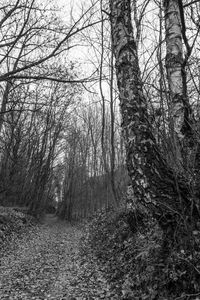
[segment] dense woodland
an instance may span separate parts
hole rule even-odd
[[[187,298],[180,297],[176,299],[200,299],[195,297],[199,293],[200,255],[199,251],[200,239],[200,99],[200,1],[180,0],[110,0],[86,1],[64,6],[63,10],[52,1],[22,0],[2,0],[0,8],[0,95],[0,206],[21,207],[38,218],[46,212],[54,212],[61,218],[72,222],[84,220],[103,210],[90,227],[97,233],[100,227],[106,236],[113,234],[109,224],[111,219],[122,231],[124,222],[128,222],[130,231],[135,233],[137,225],[149,241],[144,248],[150,249],[157,242],[152,235],[157,233],[159,237],[159,251],[154,248],[159,259],[154,275],[157,280],[162,272],[172,274],[174,286],[169,288],[183,291],[182,282],[188,282]],[[99,254],[100,240],[95,242],[91,232],[87,234],[88,243],[93,243],[95,255],[104,263],[108,254]],[[142,298],[134,293],[134,299],[175,299],[162,297],[158,298],[149,291]],[[152,268],[157,264],[147,260]],[[178,264],[180,256],[185,265]],[[115,243],[119,246],[121,242],[116,237]],[[141,252],[141,260],[145,259],[145,253]],[[124,274],[130,272],[125,266]],[[119,215],[123,220],[122,224],[118,219]],[[168,270],[161,268],[168,265]],[[151,226],[152,232],[147,231]],[[148,280],[152,282],[150,274]],[[142,279],[138,285],[142,285]]]
[[[91,70],[92,75],[85,74],[77,62],[70,59],[69,50],[77,45],[83,37],[83,32],[95,25],[104,26],[99,16],[93,16],[94,4],[85,11],[80,11],[80,17],[70,25],[59,17],[59,11],[51,4],[42,4],[38,1],[19,1],[11,3],[6,1],[1,8],[1,64],[2,68],[1,83],[1,117],[0,121],[1,135],[1,156],[0,197],[1,205],[16,206],[26,206],[33,214],[40,214],[48,206],[59,206],[59,214],[68,219],[85,217],[99,208],[117,204],[125,188],[127,177],[125,169],[125,162],[124,146],[120,133],[120,121],[117,99],[117,92],[112,89],[108,99],[104,99],[102,86],[105,79],[110,87],[114,84],[113,73],[103,75],[104,61],[101,62],[101,76],[107,77],[98,83],[99,75]],[[94,84],[101,87],[102,97],[96,92],[99,87],[91,88],[91,92],[86,91]],[[106,53],[108,64],[112,55],[107,48]]]

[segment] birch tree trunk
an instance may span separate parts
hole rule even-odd
[[[184,115],[183,92],[182,70],[183,58],[183,50],[181,29],[180,12],[178,2],[177,0],[164,0],[165,14],[166,42],[166,61],[167,77],[169,85],[171,105],[171,117],[173,124],[173,130],[176,134],[179,139],[183,139],[184,136],[182,130],[184,122]]]
[[[187,92],[187,80],[185,66],[186,68],[186,58],[184,58],[183,47],[183,40],[182,35],[185,34],[185,29],[184,13],[182,4],[182,0],[164,0],[163,2],[165,11],[166,49],[166,63],[167,77],[169,89],[170,117],[170,125],[172,144],[172,148],[174,161],[173,163],[176,168],[183,171],[184,169],[185,158],[189,164],[190,159],[189,154],[191,149],[188,148],[189,142],[191,142],[192,132],[192,111],[189,102]],[[190,47],[187,40],[186,43],[186,47],[190,52]]]
[[[158,221],[163,230],[170,239],[178,239],[183,236],[184,232],[190,231],[196,221],[199,217],[199,210],[191,199],[190,187],[186,179],[183,175],[175,174],[166,161],[153,135],[153,131],[149,120],[147,108],[147,102],[142,90],[142,85],[135,41],[133,35],[133,29],[131,19],[131,0],[110,0],[110,5],[112,28],[113,49],[116,61],[116,72],[122,117],[122,127],[126,148],[126,154],[128,171],[131,178],[135,196],[137,200],[148,206]],[[182,121],[182,115],[175,118],[176,127],[180,132],[180,125]],[[172,74],[174,77],[179,75],[179,66]],[[182,111],[182,107],[179,103],[173,107],[177,107],[177,112]],[[175,93],[177,98],[179,99],[179,93]],[[179,85],[179,78],[177,78],[177,85]],[[174,232],[178,233],[177,237]]]

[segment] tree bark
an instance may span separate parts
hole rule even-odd
[[[186,47],[190,53],[190,48],[185,33],[185,27],[184,14],[182,4],[182,0],[165,0],[163,1],[165,13],[166,49],[166,62],[167,78],[169,89],[170,119],[170,133],[174,162],[172,163],[175,168],[184,170],[184,163],[186,159],[189,164],[190,158],[190,152],[193,138],[192,125],[193,121],[192,110],[189,103],[187,92],[186,60],[183,53],[183,35],[185,38]]]
[[[184,115],[183,92],[182,70],[183,58],[183,50],[181,29],[180,14],[178,2],[177,0],[164,0],[165,13],[165,17],[166,39],[166,61],[167,77],[169,85],[171,105],[170,109],[171,113],[170,112],[171,119],[173,123],[173,130],[176,134],[179,139],[183,139],[184,135],[183,136],[182,130],[184,122]]]
[[[149,121],[147,106],[147,102],[143,93],[138,60],[136,45],[133,35],[133,29],[131,19],[131,0],[110,0],[110,8],[111,14],[113,46],[116,62],[116,72],[122,117],[122,127],[126,148],[126,154],[128,171],[131,178],[135,196],[138,201],[140,201],[151,210],[153,214],[157,219],[164,232],[169,236],[174,239],[175,231],[180,233],[189,230],[190,225],[199,214],[198,210],[191,198],[190,187],[185,177],[181,174],[175,174],[168,164],[165,158],[163,157],[162,152],[153,135],[153,130]]]

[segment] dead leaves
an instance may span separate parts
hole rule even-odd
[[[82,233],[80,229],[68,225],[64,222],[55,222],[54,222],[31,228],[24,236],[15,240],[15,244],[10,248],[8,253],[1,259],[0,274],[0,299],[3,300],[34,300],[70,300],[74,299],[78,300],[107,299],[116,299],[111,296],[107,282],[98,268],[97,263],[93,257],[85,257],[79,251],[79,244]]]

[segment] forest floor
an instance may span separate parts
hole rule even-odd
[[[197,250],[193,253],[190,249],[174,248],[163,262],[163,235],[156,221],[140,211],[126,211],[122,209],[99,212],[89,220],[74,226],[51,215],[46,215],[42,223],[38,224],[35,219],[26,214],[18,212],[14,209],[0,207],[0,300],[94,300],[98,299],[115,300],[200,300],[200,246],[200,232],[194,232],[196,240]]]
[[[78,299],[82,300],[87,299],[116,299],[109,296],[109,288],[103,276],[94,261],[85,260],[79,253],[79,244],[82,234],[80,229],[56,218],[52,215],[47,215],[42,225],[32,227],[25,234],[15,238],[3,254],[1,252],[0,265],[0,300],[13,300],[17,299],[30,300],[50,299],[69,300]]]

